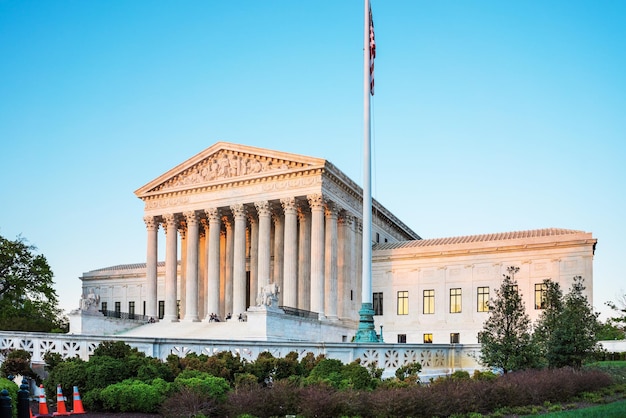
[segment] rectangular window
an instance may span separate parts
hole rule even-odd
[[[408,315],[408,309],[409,311],[408,302],[408,291],[398,291],[397,294],[397,314],[400,315]]]
[[[159,301],[158,302],[158,319],[162,319],[164,318],[165,302],[166,301],[161,300]]]
[[[433,341],[433,334],[431,333],[427,333],[423,334],[423,342],[426,344],[431,344]]]
[[[454,289],[450,289],[450,313],[461,313],[461,288],[452,288]]]
[[[435,312],[435,293],[434,289],[430,289],[428,290],[424,290],[423,293],[423,313],[426,314],[434,314]]]
[[[143,310],[142,315],[145,316],[146,314],[146,301],[143,301]]]
[[[129,315],[129,319],[134,319],[135,317],[135,302],[133,301],[129,301],[128,311]]]
[[[115,302],[115,317],[120,318],[121,316],[121,302]]]
[[[540,284],[535,284],[535,309],[545,309],[546,307],[547,299],[547,286],[544,282]]]
[[[477,311],[480,312],[488,312],[489,310],[489,287],[478,287],[477,292]]]
[[[107,307],[108,303],[106,302],[101,302],[101,311],[105,316],[107,315],[108,305]]]
[[[455,344],[459,343],[460,338],[459,333],[451,333],[450,336],[450,342],[451,344]]]
[[[397,335],[398,343],[406,343],[406,334],[399,334]]]
[[[383,293],[381,292],[374,292],[373,295],[373,305],[374,315],[383,315]]]

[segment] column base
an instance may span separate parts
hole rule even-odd
[[[374,313],[373,307],[371,303],[362,303],[361,309],[359,311],[359,326],[355,338],[355,342],[360,343],[378,343],[382,342],[382,335],[378,335],[375,330],[373,317]]]

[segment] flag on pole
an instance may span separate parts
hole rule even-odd
[[[376,48],[374,30],[374,26],[371,8],[370,4],[369,11],[369,36],[370,40],[369,44],[370,54],[370,75],[369,79],[370,83],[370,93],[373,97],[374,93],[374,61],[376,53]]]

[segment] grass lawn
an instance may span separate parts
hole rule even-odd
[[[626,417],[626,400],[620,401],[604,405],[599,405],[581,409],[550,413],[542,416],[548,417],[569,418],[621,418]]]

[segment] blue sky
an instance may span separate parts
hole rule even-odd
[[[49,259],[64,310],[78,307],[81,274],[100,267],[144,261],[146,251],[142,204],[133,191],[220,140],[328,159],[362,185],[362,1],[358,0],[177,1],[62,1],[0,0],[0,235],[12,239],[20,234]],[[372,0],[377,44],[376,94],[373,100],[373,196],[425,239],[554,227],[590,231],[599,240],[594,263],[594,306],[605,313],[604,301],[615,300],[626,288],[621,260],[626,254],[626,192],[626,2],[602,0],[456,1]]]

